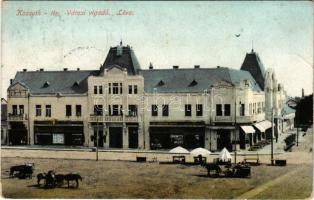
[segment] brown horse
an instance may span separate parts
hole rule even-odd
[[[37,185],[40,186],[41,179],[42,180],[44,180],[44,186],[46,183],[45,184],[46,180],[46,173],[41,173],[37,174]]]

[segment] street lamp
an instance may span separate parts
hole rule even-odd
[[[272,107],[271,117],[272,115],[272,124],[271,122],[272,127],[271,140],[271,165],[274,165],[273,152],[273,142],[274,128],[274,110]]]

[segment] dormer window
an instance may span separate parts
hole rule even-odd
[[[194,86],[198,84],[197,81],[193,80],[189,85],[189,87],[190,87]]]
[[[43,84],[43,88],[45,88],[49,87],[50,83],[47,81]]]
[[[73,85],[73,87],[78,87],[79,86],[79,82],[77,81],[75,81]]]
[[[163,86],[165,83],[161,80],[160,80],[157,85],[159,86]]]

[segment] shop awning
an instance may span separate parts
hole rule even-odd
[[[270,121],[266,120],[255,124],[253,125],[261,132],[266,132],[264,131],[272,127],[272,123]]]
[[[207,128],[214,130],[224,129],[231,130],[235,129],[235,127],[233,126],[207,126]]]
[[[246,134],[255,133],[255,129],[251,126],[241,126],[241,128]]]

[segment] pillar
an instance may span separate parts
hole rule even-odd
[[[34,121],[33,121],[29,119],[29,122],[25,122],[29,124],[26,125],[28,132],[28,134],[30,138],[30,145],[34,145]]]
[[[88,121],[84,120],[83,123],[83,132],[85,140],[83,145],[86,147],[88,147],[90,142],[90,132],[88,124]]]
[[[210,136],[211,140],[210,142],[211,146],[210,150],[212,151],[216,151],[217,149],[217,131],[216,130],[212,130],[210,131],[211,137]]]
[[[204,146],[206,149],[210,149],[211,143],[210,145],[211,141],[210,139],[211,139],[210,135],[211,137],[210,133],[210,129],[209,128],[205,128],[205,139],[204,144],[205,142]]]
[[[143,136],[144,140],[144,146],[145,150],[150,150],[150,139],[149,135],[150,136],[149,128],[148,124],[147,126],[144,126],[144,138]]]
[[[103,129],[103,134],[105,138],[104,143],[104,148],[107,149],[109,148],[109,144],[110,138],[109,139],[110,136],[109,131],[109,127],[105,127],[105,125]]]
[[[124,149],[127,148],[129,148],[129,143],[128,145],[129,142],[128,137],[129,139],[128,134],[128,128],[124,122],[123,127],[123,138],[122,136],[123,143],[122,144],[124,145],[122,145]]]
[[[144,149],[144,134],[143,127],[143,123],[140,122],[139,124],[138,131],[138,148],[140,149]]]

